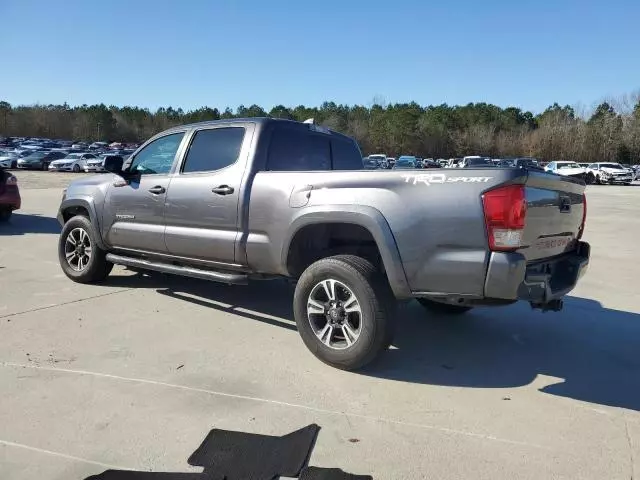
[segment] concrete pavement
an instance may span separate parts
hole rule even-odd
[[[283,282],[255,283],[247,287],[222,285],[163,275],[138,275],[117,266],[105,286],[87,286],[71,283],[59,270],[56,253],[58,226],[54,218],[63,185],[72,175],[18,171],[24,207],[9,225],[0,226],[0,479],[81,479],[111,466],[154,471],[199,471],[185,462],[212,427],[280,436],[314,422],[322,427],[310,463],[386,479],[540,479],[630,479],[640,474],[640,307],[636,268],[640,187],[588,187],[589,211],[585,239],[593,244],[591,268],[560,313],[539,314],[525,305],[475,311],[457,320],[428,316],[413,302],[401,308],[397,340],[381,361],[360,373],[346,373],[325,366],[308,353],[295,330],[291,309],[292,288]]]

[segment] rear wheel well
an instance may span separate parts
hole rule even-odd
[[[85,207],[79,206],[73,206],[66,208],[63,212],[63,218],[65,223],[73,217],[77,215],[86,216],[84,217],[90,218],[89,212]]]
[[[305,226],[296,232],[290,244],[287,259],[287,268],[289,275],[298,278],[306,268],[319,259],[340,254],[349,254],[358,256],[366,259],[383,272],[384,268],[379,249],[371,232],[360,225],[348,223],[323,223]]]

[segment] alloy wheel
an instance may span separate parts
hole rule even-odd
[[[65,251],[65,257],[67,262],[71,268],[78,272],[82,272],[88,265],[92,254],[92,246],[90,236],[83,228],[78,227],[71,230],[67,236],[64,247]]]
[[[311,328],[318,339],[327,347],[338,350],[346,349],[356,343],[361,334],[363,321],[360,303],[352,290],[343,283],[334,279],[326,279],[316,284],[309,294],[307,302],[307,315]]]

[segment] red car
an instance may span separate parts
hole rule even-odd
[[[0,168],[0,222],[5,222],[9,220],[13,211],[19,209],[21,205],[21,200],[16,177],[9,172]]]

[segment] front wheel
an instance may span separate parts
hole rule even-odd
[[[58,254],[61,267],[66,276],[77,283],[96,283],[104,280],[112,270],[113,264],[106,261],[106,252],[97,245],[95,229],[87,217],[78,215],[66,222],[59,237]]]
[[[80,171],[80,166],[77,164],[75,164],[72,169],[74,173],[79,173]]]
[[[356,370],[370,363],[388,347],[393,337],[394,323],[393,313],[395,300],[385,277],[375,269],[371,263],[363,258],[351,255],[338,255],[319,260],[308,267],[301,276],[296,286],[293,304],[295,318],[299,333],[308,349],[320,360],[332,366],[347,370]]]
[[[465,313],[472,309],[472,307],[457,305],[450,304],[433,301],[425,298],[417,298],[418,302],[427,310],[433,313],[451,315],[460,315]]]

